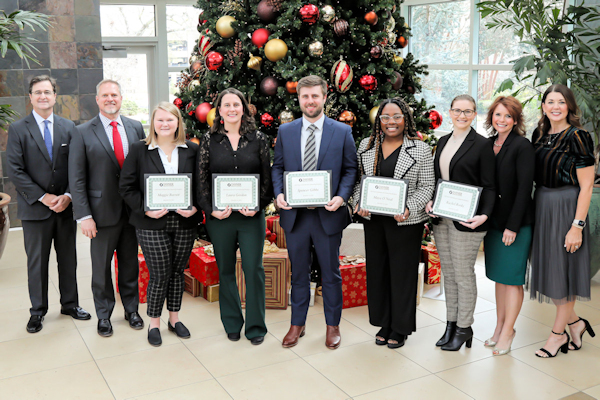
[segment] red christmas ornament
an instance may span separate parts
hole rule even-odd
[[[408,41],[405,37],[401,36],[399,37],[398,37],[397,41],[400,48],[405,48],[407,46],[408,42]]]
[[[266,44],[268,40],[270,33],[267,29],[263,28],[261,28],[254,31],[251,38],[253,44],[259,48],[260,48]]]
[[[222,66],[224,59],[223,55],[216,51],[212,51],[207,54],[206,59],[206,65],[209,70],[216,71]]]
[[[364,89],[368,91],[372,91],[376,89],[377,87],[377,79],[372,75],[367,74],[362,76],[359,80],[359,85]]]
[[[206,123],[207,121],[207,116],[212,107],[211,103],[205,102],[197,106],[195,110],[195,117],[202,123]]]
[[[346,92],[350,87],[352,83],[353,76],[353,72],[351,67],[347,62],[343,60],[338,60],[333,66],[331,70],[331,80],[335,87],[338,92]]]
[[[269,113],[263,113],[260,118],[261,122],[265,127],[269,127],[272,126],[274,119]]]
[[[212,48],[213,44],[211,40],[207,34],[202,34],[199,39],[198,44],[198,51],[201,55],[206,56],[210,50]]]
[[[174,105],[180,109],[181,109],[183,105],[183,101],[179,98],[175,98],[175,100],[173,102]]]
[[[301,20],[306,23],[310,25],[311,25],[317,22],[319,18],[320,13],[318,7],[312,4],[307,4],[300,8],[300,12],[299,10]]]
[[[200,26],[202,26],[208,21],[204,19],[202,19],[204,11],[202,11],[199,13],[199,17],[198,21],[200,22],[198,22]]]
[[[435,110],[430,110],[423,115],[430,120],[430,124],[429,128],[432,129],[436,129],[440,127],[443,121],[443,119],[442,114]]]

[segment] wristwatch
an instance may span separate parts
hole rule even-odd
[[[587,223],[583,220],[574,219],[572,225],[574,226],[582,229],[585,228],[586,224]]]

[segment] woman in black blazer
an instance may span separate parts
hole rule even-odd
[[[136,234],[144,255],[150,276],[147,292],[148,300],[147,314],[151,319],[148,335],[148,342],[154,346],[160,346],[162,342],[159,329],[161,312],[166,297],[169,314],[168,329],[181,338],[190,338],[190,332],[179,320],[178,313],[184,288],[184,278],[183,273],[192,249],[199,220],[195,199],[190,210],[182,210],[170,211],[166,209],[150,211],[144,211],[145,184],[144,174],[175,174],[189,173],[193,175],[191,185],[195,180],[198,145],[186,140],[183,121],[179,109],[171,103],[162,102],[153,110],[150,128],[151,133],[144,142],[140,141],[132,144],[122,169],[120,180],[120,193],[132,211],[129,222],[136,227]],[[192,200],[196,195],[192,186],[191,191]]]
[[[434,168],[436,180],[440,179],[482,187],[478,208],[475,216],[466,222],[455,222],[446,218],[434,221],[434,237],[440,258],[446,296],[447,318],[446,332],[436,344],[444,350],[457,351],[466,342],[466,347],[471,347],[473,332],[471,328],[477,296],[476,280],[474,266],[480,245],[489,226],[488,217],[492,214],[495,197],[495,161],[491,142],[476,132],[471,126],[476,114],[476,103],[470,95],[459,95],[451,102],[450,114],[453,125],[453,132],[440,138],[434,160]],[[429,201],[426,208],[427,213],[432,212],[433,201]]]
[[[484,241],[486,273],[487,277],[495,282],[497,323],[493,336],[484,342],[484,346],[494,348],[493,355],[503,355],[510,352],[512,342],[516,333],[514,326],[522,305],[524,293],[525,274],[532,240],[533,204],[531,196],[535,169],[535,153],[531,142],[524,137],[525,129],[521,103],[516,98],[500,96],[490,105],[485,125],[488,130],[496,158],[496,199],[490,227]]]

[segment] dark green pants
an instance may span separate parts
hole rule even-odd
[[[244,322],[236,280],[235,266],[236,262],[236,251],[238,243],[241,252],[242,264],[246,285],[246,313],[245,336],[249,339],[259,336],[265,336],[267,331],[265,321],[265,277],[263,263],[263,252],[265,233],[265,223],[264,212],[259,212],[253,217],[246,217],[234,210],[229,218],[222,220],[207,217],[206,224],[213,245],[220,276],[219,296],[221,319],[227,333],[235,333],[240,332]]]

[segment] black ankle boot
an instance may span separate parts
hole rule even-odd
[[[435,345],[439,347],[444,345],[448,343],[452,338],[456,329],[456,322],[454,321],[448,321],[447,323],[446,330],[444,334],[441,338]]]
[[[465,328],[456,327],[455,333],[450,341],[445,345],[441,347],[442,350],[453,351],[458,351],[466,341],[466,347],[471,349],[473,335],[473,331],[471,327]]]

